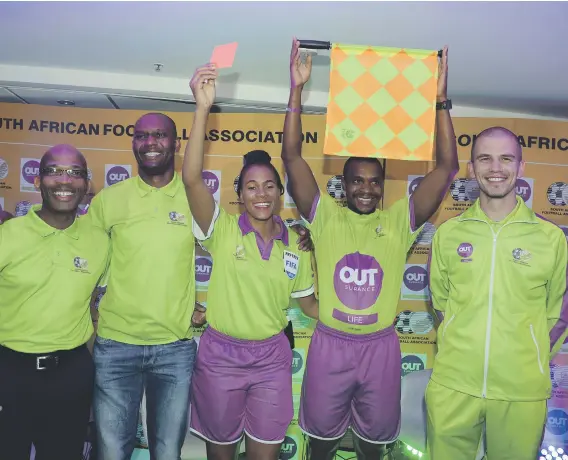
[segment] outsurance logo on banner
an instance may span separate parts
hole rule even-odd
[[[196,256],[195,261],[195,271],[196,287],[198,291],[206,291],[208,287],[212,271],[212,258],[205,256]]]
[[[21,166],[20,175],[20,192],[28,192],[39,193],[39,190],[36,190],[34,183],[35,179],[39,174],[40,160],[33,158],[21,158],[20,161]]]
[[[216,202],[220,202],[221,178],[221,171],[217,170],[203,170],[202,173],[202,178],[205,184]]]
[[[105,164],[105,187],[107,187],[130,178],[132,175],[132,169],[131,165],[125,165]]]
[[[294,436],[286,435],[281,447],[281,450],[279,460],[295,460],[298,452],[298,444],[297,440]]]
[[[298,348],[293,350],[292,365],[292,374],[294,383],[301,383],[304,374],[305,360],[306,355],[305,354],[305,350],[302,348]]]
[[[568,431],[568,415],[564,409],[556,408],[549,408],[546,425],[546,430],[551,434],[555,436],[564,436]]]
[[[427,269],[427,265],[423,264],[406,264],[406,268],[403,277],[403,281],[401,289],[401,300],[429,300],[430,296],[428,285],[429,281]]]
[[[532,209],[533,197],[534,183],[534,179],[530,178],[522,177],[524,178],[518,178],[516,184],[516,194],[521,197],[527,206]]]
[[[401,378],[410,373],[416,371],[424,370],[426,366],[427,358],[427,354],[414,354],[402,353],[401,364]]]

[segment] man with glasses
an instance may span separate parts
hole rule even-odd
[[[93,361],[86,345],[93,332],[89,306],[92,292],[104,274],[108,263],[109,241],[107,235],[84,218],[77,218],[77,209],[89,187],[86,160],[78,150],[68,145],[57,145],[48,150],[41,159],[40,172],[35,185],[41,192],[42,204],[33,206],[26,216],[5,222],[0,227],[0,459],[29,460],[32,443],[38,459],[76,460],[82,457],[89,419],[94,377]]]

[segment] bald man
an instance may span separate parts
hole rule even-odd
[[[56,145],[42,156],[36,186],[41,192],[42,204],[33,206],[26,216],[4,222],[0,227],[0,377],[0,459],[29,460],[32,443],[35,447],[37,459],[77,460],[82,457],[89,419],[93,387],[94,365],[86,344],[93,333],[89,304],[93,290],[105,272],[108,260],[109,239],[103,231],[91,225],[87,219],[77,217],[77,208],[89,187],[86,161],[82,154],[71,145]]]
[[[479,183],[480,196],[468,210],[440,225],[433,240],[430,261],[430,287],[433,305],[443,320],[438,330],[438,350],[426,394],[429,458],[435,460],[476,458],[483,430],[486,434],[487,457],[491,459],[534,460],[537,456],[546,420],[547,400],[551,394],[549,363],[567,337],[568,303],[566,278],[568,259],[566,237],[559,227],[534,213],[516,193],[516,180],[523,175],[525,164],[517,136],[506,128],[492,127],[479,134],[473,143],[468,170],[470,177]]]
[[[93,198],[87,216],[110,236],[113,247],[105,294],[100,301],[97,334],[93,351],[96,370],[93,408],[97,433],[98,460],[129,460],[135,447],[140,405],[145,391],[146,397],[148,436],[150,455],[153,460],[179,460],[187,429],[190,389],[196,346],[193,336],[192,322],[195,306],[195,242],[192,231],[192,218],[181,178],[174,170],[174,158],[180,147],[175,123],[168,116],[158,113],[148,113],[135,122],[132,149],[138,165],[139,175],[105,188]],[[195,322],[202,325],[203,314],[195,311]]]

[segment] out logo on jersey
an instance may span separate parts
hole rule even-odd
[[[130,178],[132,173],[131,170],[131,165],[123,165],[105,164],[105,187],[107,187]]]
[[[336,265],[334,276],[334,286],[336,294],[340,301],[346,306],[355,310],[362,310],[371,307],[377,300],[381,290],[384,274],[382,267],[374,257],[357,252],[344,256]]]
[[[459,245],[457,249],[457,254],[462,258],[462,262],[470,262],[473,251],[473,247],[471,243],[464,242]]]
[[[215,170],[203,170],[202,173],[202,178],[205,184],[210,192],[213,196],[215,201],[219,202],[220,198],[220,191],[221,175],[221,171]]]
[[[564,410],[552,408],[548,413],[547,419],[546,428],[551,434],[559,436],[564,434],[568,432],[568,414]]]

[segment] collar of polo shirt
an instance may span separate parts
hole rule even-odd
[[[177,172],[174,172],[173,179],[165,186],[161,188],[157,189],[151,186],[145,182],[138,176],[136,178],[136,182],[138,190],[141,196],[144,196],[151,192],[153,189],[163,191],[167,196],[174,197],[182,185],[182,181]]]
[[[67,228],[63,230],[59,230],[49,225],[37,215],[37,211],[42,208],[42,204],[38,204],[32,206],[26,216],[30,221],[34,230],[38,232],[42,237],[46,237],[56,233],[56,232],[61,231],[66,235],[76,240],[79,239],[78,222],[79,218],[76,218],[72,225]]]
[[[257,234],[259,233],[255,230],[250,221],[247,213],[243,213],[239,218],[238,224],[240,228],[243,235],[244,236],[252,232]],[[273,221],[280,225],[280,232],[272,239],[278,239],[282,241],[285,246],[289,246],[288,237],[288,232],[284,223],[279,216],[273,215]]]

